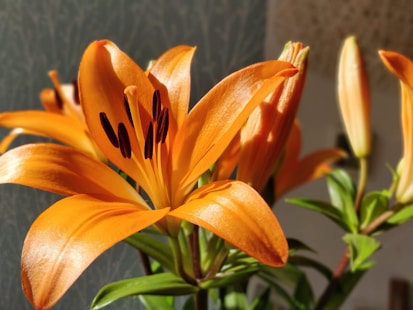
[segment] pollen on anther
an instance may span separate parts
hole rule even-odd
[[[159,142],[163,143],[165,142],[168,131],[169,123],[169,117],[168,110],[167,108],[163,108],[161,112],[159,118],[159,120],[157,126],[156,139],[156,143],[160,143]]]
[[[124,93],[123,101],[125,110],[129,121],[132,127],[134,127],[133,119],[132,116],[129,103],[127,96]]]
[[[121,121],[118,126],[118,130],[119,144],[121,153],[124,158],[131,158],[131,146],[129,136],[126,128],[124,124]]]
[[[112,126],[105,112],[100,112],[99,115],[100,120],[102,128],[103,128],[109,140],[112,144],[114,147],[118,148],[119,146],[119,142],[115,132],[114,131]]]
[[[73,90],[73,99],[75,103],[80,104],[79,94],[79,90],[77,80],[75,79],[72,80]]]
[[[153,153],[153,149],[154,145],[153,140],[153,126],[152,122],[150,122],[148,128],[145,140],[144,151],[144,158],[147,159],[152,159]]]
[[[155,90],[153,94],[152,109],[152,113],[153,119],[154,121],[158,121],[159,116],[160,118],[161,108],[161,103],[160,92],[157,88],[157,90]]]
[[[57,107],[58,105],[59,109],[62,109],[63,107],[63,100],[60,95],[57,89],[55,88],[54,87],[54,91]]]

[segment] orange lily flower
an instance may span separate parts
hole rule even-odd
[[[285,264],[288,253],[288,247],[280,225],[268,206],[256,191],[244,183],[237,181],[218,181],[203,186],[193,191],[196,181],[218,158],[244,123],[251,112],[266,96],[282,85],[285,77],[295,74],[296,70],[287,62],[271,61],[249,66],[227,77],[202,98],[188,114],[190,65],[194,49],[186,46],[178,46],[166,52],[156,61],[147,75],[111,41],[97,41],[89,45],[82,58],[79,73],[80,99],[90,134],[110,161],[139,183],[151,200],[151,206],[125,181],[107,166],[75,149],[57,145],[27,145],[11,150],[0,157],[0,183],[19,183],[70,196],[49,207],[34,223],[27,235],[22,256],[23,286],[27,297],[39,309],[48,308],[56,302],[90,263],[107,248],[133,233],[153,224],[165,233],[174,236],[182,219],[209,230],[264,263],[274,266]]]
[[[79,101],[77,86],[76,82],[69,84],[60,84],[56,71],[50,71],[49,75],[54,85],[54,89],[48,88],[41,91],[40,98],[45,111],[32,110],[0,113],[0,126],[14,128],[0,143],[0,153],[4,153],[9,148],[11,143],[21,134],[28,134],[49,137],[74,147],[103,161],[107,161],[105,157],[90,137]]]
[[[413,117],[413,62],[402,54],[391,51],[378,51],[381,59],[387,68],[400,80],[401,94],[401,116],[403,135],[403,155],[399,171],[400,177],[396,192],[396,198],[399,203],[405,204],[413,201]]]
[[[298,121],[296,121],[291,131],[285,147],[282,161],[280,166],[274,177],[274,188],[275,198],[277,199],[289,191],[303,184],[324,176],[332,171],[330,164],[333,162],[345,157],[347,154],[342,150],[338,148],[321,149],[311,153],[299,159],[302,141],[301,129]]]
[[[370,153],[371,146],[370,127],[370,96],[367,76],[361,52],[356,39],[353,35],[345,39],[341,52],[338,73],[338,97],[341,114],[352,149],[356,157],[361,158],[367,157]]]
[[[258,191],[261,192],[274,171],[276,165],[279,160],[295,118],[299,105],[306,77],[309,48],[298,42],[288,42],[279,58],[281,60],[290,62],[299,70],[297,74],[287,79],[284,83],[284,88],[276,90],[261,103],[250,115],[245,125],[241,130],[239,135],[235,137],[231,144],[219,160],[215,168],[213,178],[218,179],[228,178],[238,163],[236,179],[243,181],[249,184]]]

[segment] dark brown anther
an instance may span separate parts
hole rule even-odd
[[[126,128],[124,124],[121,121],[118,126],[118,130],[119,144],[121,153],[124,158],[131,158],[131,146],[129,136]]]
[[[148,128],[147,134],[146,134],[144,150],[144,155],[145,159],[152,159],[153,153],[153,146],[154,148],[153,141],[153,126],[152,122],[150,122]]]
[[[54,88],[54,92],[57,106],[60,108],[58,109],[62,109],[63,107],[63,100],[60,95],[56,88]]]
[[[127,96],[124,93],[123,104],[124,102],[124,107],[130,123],[132,126],[133,128],[134,126],[134,125],[131,112],[130,107]]]
[[[159,90],[155,90],[153,94],[153,99],[152,112],[153,120],[157,122],[158,122],[158,118],[160,117],[161,109],[161,103],[160,92]]]
[[[105,112],[100,112],[99,115],[100,120],[102,127],[104,130],[108,138],[114,147],[118,148],[119,146],[119,142],[117,137],[115,133]]]
[[[159,117],[159,121],[157,125],[156,139],[156,143],[160,143],[158,142],[164,143],[168,132],[169,122],[169,117],[168,110],[167,108],[163,108],[161,112]]]
[[[74,87],[73,94],[73,99],[75,103],[80,104],[79,91],[78,84],[76,79],[73,79],[72,81],[73,89]]]

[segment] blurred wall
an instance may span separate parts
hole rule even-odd
[[[197,50],[193,64],[192,87],[191,99],[193,103],[225,75],[246,65],[262,60],[265,23],[265,2],[250,0],[229,0],[221,1],[199,0],[195,1],[187,0],[166,1],[158,0],[70,0],[0,0],[0,110],[40,109],[38,95],[41,89],[52,85],[46,74],[49,69],[58,70],[61,82],[68,82],[76,77],[78,66],[83,50],[93,40],[107,38],[112,40],[144,68],[150,59],[160,55],[164,50],[178,44],[197,45]],[[19,268],[21,249],[25,234],[35,217],[59,197],[31,189],[10,185],[0,186],[0,309],[32,309],[21,292]],[[112,281],[141,274],[139,262],[136,253],[125,245],[121,244],[106,253],[92,265],[58,304],[55,309],[87,309],[93,297],[101,286]],[[138,301],[129,298],[107,309],[138,309]],[[31,139],[19,139],[20,144]]]
[[[377,54],[377,49],[392,49],[412,56],[413,50],[410,39],[412,35],[413,5],[411,1],[382,1],[379,6],[375,0],[347,1],[338,2],[326,0],[303,1],[297,0],[268,0],[267,26],[265,47],[266,57],[269,58],[282,47],[286,40],[301,41],[310,46],[309,70],[305,88],[298,116],[302,125],[303,135],[303,145],[302,154],[321,148],[334,146],[337,134],[343,131],[338,108],[336,89],[336,69],[341,42],[348,35],[353,34],[357,36],[364,53],[369,71],[371,94],[371,116],[373,140],[373,153],[371,160],[368,189],[381,190],[390,187],[391,175],[385,164],[395,167],[401,156],[400,98],[397,80],[382,65]],[[413,268],[411,268],[413,223],[410,222],[380,237],[383,247],[375,256],[377,263],[361,281],[342,309],[368,309],[383,310],[387,308],[390,277],[400,277],[413,283]],[[332,268],[336,266],[345,249],[344,243],[341,241],[342,231],[320,215],[282,202],[276,206],[275,211],[288,236],[299,238],[317,251],[323,262]],[[328,198],[324,179],[304,186],[288,194],[288,197]],[[326,283],[320,275],[309,272],[311,279],[315,283],[316,293],[322,292]],[[357,178],[356,172],[350,168],[349,172]]]

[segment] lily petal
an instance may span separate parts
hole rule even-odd
[[[149,77],[152,83],[160,89],[163,105],[169,97],[170,105],[170,128],[178,128],[182,123],[188,112],[188,107],[190,100],[190,68],[195,49],[194,47],[180,45],[170,49],[162,55],[155,62],[151,68]]]
[[[31,111],[10,112],[0,113],[0,126],[11,128],[22,128],[29,132],[35,133],[40,136],[50,137],[80,150],[98,158],[102,156],[97,150],[86,132],[84,127],[76,120],[59,114],[42,111]]]
[[[91,43],[84,52],[79,69],[79,89],[82,107],[91,135],[105,155],[119,168],[135,179],[139,177],[136,171],[136,163],[132,160],[124,158],[118,144],[120,139],[119,134],[120,128],[125,133],[132,152],[140,151],[143,158],[143,151],[135,134],[135,130],[140,132],[138,136],[145,136],[146,130],[151,117],[154,88],[141,68],[112,42],[104,40]],[[126,86],[134,85],[138,90],[138,99],[140,111],[140,119],[133,119],[132,125],[124,100],[124,93]],[[113,132],[113,139],[108,139],[108,130]],[[101,124],[104,119],[106,125]]]
[[[22,255],[21,269],[23,290],[31,303],[38,309],[48,309],[54,305],[82,273],[96,258],[113,245],[134,233],[154,223],[163,217],[168,212],[168,208],[161,210],[147,210],[143,205],[140,209],[138,205],[124,202],[108,202],[92,197],[84,195],[77,195],[60,200],[50,207],[39,216],[32,225],[25,239]]]
[[[238,181],[217,181],[204,186],[195,191],[191,195],[186,203],[168,214],[200,226],[214,233],[248,254],[266,264],[273,266],[279,266],[285,264],[288,254],[288,246],[283,232],[276,218],[269,207],[258,193],[245,183]]]
[[[309,182],[322,177],[332,171],[330,164],[342,158],[346,157],[346,153],[342,150],[337,148],[331,148],[329,149],[322,149],[309,154],[295,163],[295,167],[284,166],[284,164],[277,174],[276,179],[274,183],[275,187],[275,196],[277,199],[287,192],[307,182]]]
[[[282,85],[285,77],[293,75],[298,71],[290,63],[279,61],[272,61],[257,64],[247,67],[230,75],[219,83],[200,100],[190,112],[178,132],[172,153],[172,169],[176,174],[176,178],[180,184],[174,185],[181,188],[191,187],[193,182],[215,162],[232,140],[257,105],[262,102],[267,95]],[[181,170],[183,175],[178,175]]]
[[[52,192],[63,195],[72,195],[81,193],[118,196],[131,201],[143,201],[139,194],[125,180],[109,167],[97,160],[85,154],[70,147],[54,144],[47,144],[40,143],[36,144],[28,144],[12,149],[0,156],[0,183],[13,183],[32,187]]]
[[[396,191],[396,197],[398,202],[403,203],[408,203],[413,201],[413,185],[411,181],[413,177],[413,93],[413,62],[404,55],[390,51],[380,51],[380,56],[383,62],[390,71],[400,80],[401,94],[401,117],[403,133],[403,152],[402,163],[400,171],[400,179]]]

